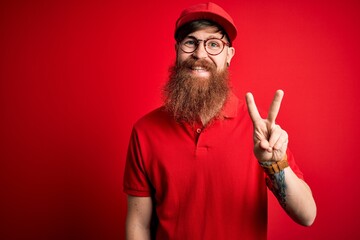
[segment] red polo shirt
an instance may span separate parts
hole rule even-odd
[[[222,117],[206,127],[200,125],[195,127],[185,123],[177,123],[163,108],[159,108],[143,117],[135,124],[130,140],[124,178],[124,190],[127,194],[135,196],[151,196],[154,202],[158,225],[156,232],[156,239],[212,239],[216,240],[227,239],[266,239],[267,227],[267,193],[263,171],[259,166],[253,154],[253,126],[247,110],[246,104],[232,94],[221,113]],[[294,172],[302,179],[302,175],[295,163],[292,154],[288,150],[288,161]]]

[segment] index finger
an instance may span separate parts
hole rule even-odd
[[[272,102],[268,113],[268,118],[267,116],[268,121],[272,124],[274,124],[277,116],[279,112],[281,103],[282,101],[283,95],[284,97],[284,92],[281,90],[277,90],[275,94],[274,98]]]
[[[262,119],[259,113],[256,105],[255,102],[253,95],[250,92],[246,94],[246,101],[249,113],[250,116],[253,122],[254,123],[259,120]]]

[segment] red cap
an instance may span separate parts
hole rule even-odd
[[[197,20],[204,19],[210,20],[215,22],[225,29],[225,31],[229,37],[231,42],[236,38],[237,34],[237,30],[232,18],[225,10],[216,4],[211,2],[207,2],[209,3],[204,3],[195,5],[183,10],[180,16],[176,22],[175,32],[183,25],[189,22]]]

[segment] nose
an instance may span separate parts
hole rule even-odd
[[[203,43],[204,42],[199,42],[199,44],[197,48],[193,53],[192,55],[196,58],[198,59],[205,58],[208,56],[207,51],[206,53],[205,47]]]

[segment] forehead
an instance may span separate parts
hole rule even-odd
[[[205,27],[199,30],[193,32],[187,35],[187,37],[205,38],[214,37],[221,38],[222,36],[222,35],[218,28],[213,26],[209,27]]]

